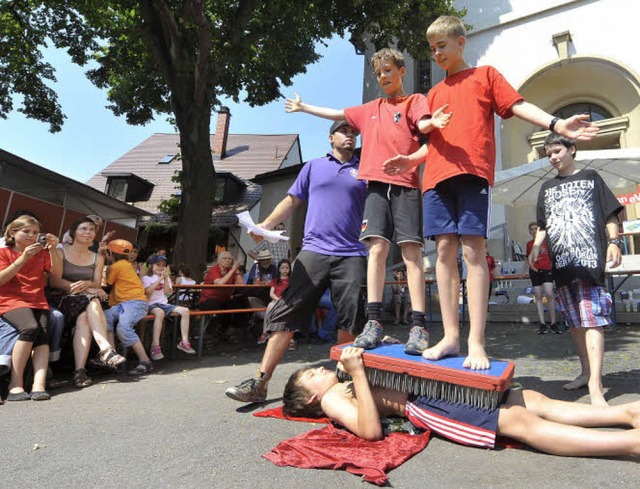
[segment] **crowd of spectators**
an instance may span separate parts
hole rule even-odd
[[[127,372],[131,375],[144,375],[153,372],[153,362],[164,359],[161,341],[166,316],[179,316],[180,338],[177,348],[190,355],[196,354],[189,341],[190,307],[204,311],[272,307],[288,286],[291,269],[289,242],[261,244],[247,254],[256,261],[249,271],[227,251],[220,249],[214,265],[208,268],[201,283],[234,285],[257,284],[266,286],[259,288],[204,288],[196,294],[183,290],[175,301],[170,298],[176,285],[193,285],[197,283],[187,265],[179,265],[175,276],[169,268],[166,248],[155,248],[145,261],[139,261],[140,245],[116,237],[114,231],[104,232],[104,220],[95,214],[76,219],[60,240],[52,234],[42,234],[43,225],[35,215],[26,209],[11,216],[0,241],[0,401],[45,400],[50,398],[49,390],[70,382],[59,379],[66,362],[73,365],[71,384],[78,389],[93,386],[93,371],[126,373],[128,350],[138,358],[137,366]],[[312,330],[324,333],[325,342],[335,333],[335,309],[327,293],[327,301],[319,305],[329,310],[329,315],[317,315]],[[226,331],[245,327],[252,316],[261,320],[264,316],[241,313],[220,315],[215,319]],[[141,319],[154,316],[151,340],[146,349],[136,329]],[[288,349],[296,349],[293,338]],[[260,342],[269,339],[266,333]]]

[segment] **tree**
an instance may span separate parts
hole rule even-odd
[[[54,93],[46,84],[46,80],[55,80],[53,68],[43,60],[41,48],[49,42],[68,51],[75,63],[82,65],[93,59],[98,64],[86,73],[95,85],[108,90],[109,107],[117,115],[124,115],[130,124],[144,124],[160,113],[172,114],[179,132],[182,163],[182,193],[174,258],[197,269],[206,257],[206,237],[213,205],[212,198],[215,180],[209,139],[211,114],[222,96],[244,101],[253,106],[267,103],[280,96],[280,86],[290,86],[293,76],[305,72],[306,65],[319,61],[316,45],[334,34],[349,35],[356,48],[364,48],[366,38],[378,49],[396,42],[414,57],[428,57],[428,47],[424,33],[428,24],[438,15],[457,12],[452,6],[453,0],[409,0],[401,3],[378,0],[100,0],[7,0],[0,5],[0,117],[6,117],[13,108],[13,95],[23,96],[21,111],[28,116],[49,123],[52,132],[59,131],[65,117]]]

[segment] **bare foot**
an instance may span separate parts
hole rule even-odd
[[[462,366],[474,370],[481,370],[490,368],[490,363],[485,351],[482,346],[477,346],[475,347],[469,344],[469,353]]]
[[[590,400],[592,405],[597,406],[608,406],[608,404],[604,397],[603,387],[600,381],[596,384],[590,384],[589,387]]]
[[[438,360],[445,357],[450,356],[454,356],[459,354],[460,348],[459,343],[455,341],[450,341],[444,338],[442,340],[432,347],[427,349],[422,353],[422,357],[429,360]]]
[[[589,377],[582,374],[577,377],[577,378],[570,382],[564,385],[563,388],[565,390],[575,390],[587,387],[588,383],[588,378]]]

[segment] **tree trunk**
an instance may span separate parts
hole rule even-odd
[[[210,107],[197,107],[193,106],[187,109],[188,114],[179,116],[175,113],[180,136],[183,174],[182,175],[182,191],[178,216],[178,226],[173,258],[173,263],[184,263],[190,266],[194,277],[199,278],[206,265],[207,253],[207,244],[212,213],[215,178],[210,145]]]

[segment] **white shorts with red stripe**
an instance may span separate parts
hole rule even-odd
[[[425,429],[429,429],[446,438],[459,443],[470,446],[488,448],[494,448],[498,423],[499,409],[484,409],[472,407],[467,405],[423,396],[410,396],[405,405],[405,415],[415,426]]]

